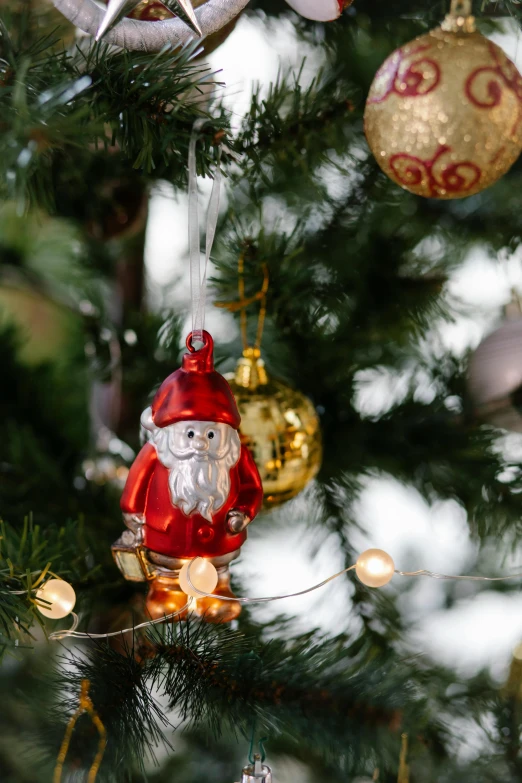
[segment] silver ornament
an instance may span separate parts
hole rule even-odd
[[[168,45],[177,47],[197,37],[182,19],[178,18],[152,22],[123,18],[118,24],[104,35],[104,42],[127,49],[148,52],[158,52]],[[194,12],[203,37],[211,35],[233,20],[248,5],[248,0],[209,0]],[[92,0],[53,0],[55,7],[71,22],[88,34],[96,36],[104,19],[105,11]]]
[[[480,343],[470,361],[468,373],[468,389],[477,414],[482,419],[498,427],[515,432],[522,432],[522,415],[520,407],[522,400],[522,317],[515,320],[508,320]]]
[[[262,764],[260,755],[256,754],[254,757],[254,764],[249,765],[243,769],[241,780],[241,783],[272,783],[272,775],[271,770],[267,765]]]
[[[96,34],[96,41],[100,40],[127,15],[129,14],[140,4],[141,0],[109,0],[102,22]],[[190,0],[163,0],[165,6],[184,21],[198,36],[203,35],[201,31]]]

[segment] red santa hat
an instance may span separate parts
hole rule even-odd
[[[205,421],[225,423],[237,430],[241,421],[235,399],[229,385],[223,376],[214,370],[213,353],[213,339],[208,332],[202,331],[204,346],[197,351],[192,344],[192,332],[187,338],[186,344],[189,352],[183,356],[182,367],[174,372],[162,383],[153,400],[151,412],[154,425],[161,428],[180,421]]]

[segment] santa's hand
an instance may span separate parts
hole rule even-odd
[[[143,514],[133,513],[123,513],[123,519],[125,524],[134,534],[136,544],[140,544],[143,539],[143,527],[145,522],[145,518]]]
[[[251,520],[245,513],[237,509],[233,509],[228,513],[227,518],[227,522],[228,528],[230,533],[235,534],[241,533],[248,525]]]

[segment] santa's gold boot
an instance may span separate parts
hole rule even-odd
[[[240,615],[242,607],[239,601],[222,600],[220,596],[231,598],[237,598],[230,588],[230,572],[228,566],[224,566],[217,569],[218,573],[218,583],[212,595],[204,598],[197,599],[197,614],[207,622],[216,624],[229,622],[235,619]]]
[[[178,575],[172,571],[169,575],[163,574],[157,575],[151,582],[146,601],[146,610],[152,619],[159,619],[171,614],[179,611],[187,604],[188,598],[180,588]],[[169,621],[176,622],[187,619],[188,613],[188,609],[185,610]]]

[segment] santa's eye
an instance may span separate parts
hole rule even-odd
[[[187,434],[187,437],[191,439],[195,437],[194,436],[195,434],[193,430],[189,430]]]
[[[213,439],[215,435],[214,431],[210,430],[207,434],[207,435],[209,439]]]

